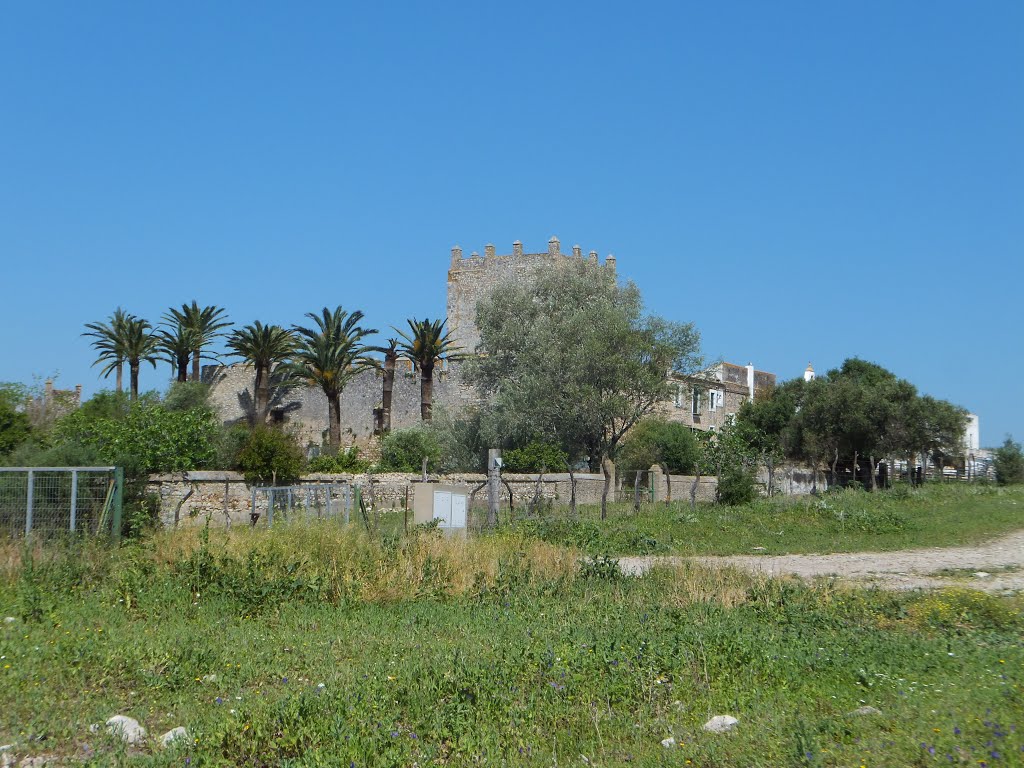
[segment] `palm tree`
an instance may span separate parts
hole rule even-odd
[[[341,441],[340,412],[340,395],[347,383],[358,373],[375,367],[375,362],[368,354],[371,348],[361,343],[362,338],[378,332],[374,329],[366,329],[358,325],[364,314],[357,310],[350,315],[339,306],[333,312],[324,306],[321,314],[307,313],[307,317],[315,322],[317,328],[293,327],[299,342],[288,366],[290,371],[311,385],[320,386],[328,400],[329,443],[332,450],[339,450]]]
[[[158,337],[153,333],[151,324],[146,320],[129,316],[122,325],[122,347],[125,361],[129,364],[130,378],[130,394],[133,401],[138,399],[139,384],[138,380],[140,366],[143,361],[151,363],[155,369],[158,359]]]
[[[451,332],[445,330],[446,320],[413,319],[407,321],[411,331],[407,334],[395,329],[403,340],[398,349],[399,355],[413,362],[420,373],[421,405],[421,420],[430,422],[432,414],[432,397],[434,369],[437,363],[445,359],[454,360],[460,357],[460,348],[456,346],[451,338]]]
[[[192,359],[192,372],[191,379],[197,382],[200,378],[200,360],[202,348],[207,345],[215,338],[222,335],[219,331],[231,325],[224,314],[226,310],[212,305],[200,308],[194,299],[191,305],[183,304],[180,310],[172,308],[164,316],[165,322],[172,325],[177,324],[187,329],[193,334]]]
[[[171,364],[172,368],[175,372],[177,382],[184,382],[188,380],[188,369],[192,351],[195,346],[193,332],[178,322],[167,328],[163,328],[157,331],[157,345],[163,359]]]
[[[394,381],[398,352],[399,339],[390,338],[386,347],[374,347],[371,351],[384,353],[383,369],[383,382],[381,416],[381,434],[390,433]]]
[[[264,424],[269,410],[271,372],[277,364],[284,362],[290,357],[296,346],[296,339],[293,332],[277,325],[263,325],[259,320],[254,323],[233,331],[226,343],[233,353],[253,365],[255,369],[253,424]]]
[[[104,363],[104,367],[101,371],[101,376],[106,379],[112,372],[116,372],[116,391],[120,393],[123,389],[123,366],[125,359],[123,344],[124,327],[126,322],[134,316],[126,312],[119,306],[111,315],[108,322],[89,323],[84,326],[89,330],[81,335],[95,337],[91,346],[100,353],[93,365]]]

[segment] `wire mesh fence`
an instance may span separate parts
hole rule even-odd
[[[15,537],[31,535],[51,536],[68,533],[95,534],[120,531],[121,471],[111,467],[77,467],[65,468],[43,467],[39,468],[0,468],[0,535]]]
[[[348,483],[318,483],[289,486],[257,487],[252,490],[251,518],[254,526],[262,519],[268,527],[276,522],[317,519],[336,519],[347,524],[351,519],[353,503],[359,503],[354,490]]]

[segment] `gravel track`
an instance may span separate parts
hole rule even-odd
[[[655,565],[691,562],[712,567],[733,567],[770,576],[795,575],[805,578],[826,577],[895,589],[924,589],[958,585],[996,592],[1024,590],[1024,529],[976,546],[906,550],[886,552],[843,553],[820,555],[754,555],[686,557],[666,556],[623,557],[619,559],[620,568],[627,574],[641,575]],[[939,573],[949,570],[962,572],[957,574]],[[985,572],[985,576],[975,576],[974,572]]]

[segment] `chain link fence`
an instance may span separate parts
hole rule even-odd
[[[275,522],[316,519],[337,519],[347,524],[350,520],[354,503],[358,504],[358,489],[353,489],[348,483],[318,483],[289,486],[257,487],[252,489],[251,519],[254,526],[262,519],[268,526]]]
[[[0,468],[0,535],[15,537],[33,535],[52,536],[69,533],[92,535],[120,531],[123,488],[123,472],[115,467],[42,467],[38,468]]]

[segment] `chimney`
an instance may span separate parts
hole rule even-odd
[[[494,244],[486,244],[485,247],[485,258],[490,258],[494,257],[496,252]]]
[[[48,379],[45,381],[44,392],[44,403],[48,404],[48,403],[52,402],[53,396],[53,392],[54,388],[52,379]]]
[[[815,379],[815,373],[811,363],[809,363],[804,373],[804,379],[806,383]]]
[[[81,383],[75,386],[75,404],[81,404],[82,387]]]
[[[523,247],[521,241],[516,240],[513,244],[513,257],[523,257]]]
[[[753,364],[748,362],[747,366],[746,366],[748,390],[750,399],[753,400],[755,395],[754,372],[754,368]]]
[[[460,246],[457,245],[451,249],[451,263],[453,267],[458,265],[461,261],[462,257],[462,250]]]
[[[608,254],[605,264],[612,272],[616,272],[616,259],[613,254]]]
[[[594,263],[598,263],[598,254],[595,250],[591,250],[588,257],[590,262]]]
[[[574,245],[572,249],[573,257],[578,259],[582,259],[582,248],[578,245]]]
[[[552,236],[548,242],[548,254],[551,256],[556,256],[560,255],[560,242],[556,236]]]

